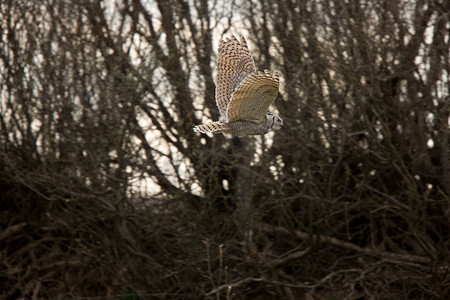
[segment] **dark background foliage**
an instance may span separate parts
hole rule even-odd
[[[219,1],[193,0],[40,1],[10,0],[0,2],[0,277],[2,298],[65,299],[100,296],[104,299],[127,297],[143,299],[165,298],[266,299],[438,299],[450,294],[449,251],[450,246],[449,69],[449,1],[383,1],[285,0]],[[258,69],[280,70],[283,83],[275,107],[286,123],[280,131],[261,137],[200,136],[192,131],[192,126],[219,117],[214,100],[214,70],[218,40],[232,35],[246,35]]]

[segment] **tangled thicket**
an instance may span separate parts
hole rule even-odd
[[[155,0],[76,1],[62,0],[10,0],[0,2],[1,37],[0,46],[0,298],[72,298],[100,296],[112,299],[127,295],[141,298],[292,299],[419,299],[442,298],[450,294],[450,261],[449,52],[450,1],[413,1],[255,0],[249,1]],[[265,137],[233,138],[221,135],[211,138],[193,133],[192,126],[208,119],[218,119],[214,101],[214,70],[217,39],[232,34],[245,34],[259,69],[277,69],[282,75],[282,87],[275,106],[285,122],[284,128]]]

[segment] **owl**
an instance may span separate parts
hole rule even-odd
[[[274,101],[278,93],[279,87],[279,74],[275,71],[272,75],[268,70],[257,72],[254,61],[249,51],[245,38],[241,36],[241,42],[234,36],[219,43],[218,54],[216,84],[216,104],[220,113],[220,117],[218,121],[195,126],[193,131],[203,133],[223,133],[235,135],[241,137],[248,135],[263,135],[271,131],[280,129],[283,125],[283,120],[277,115],[268,111],[269,107]]]

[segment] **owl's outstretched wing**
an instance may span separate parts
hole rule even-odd
[[[241,44],[234,35],[232,38],[227,38],[226,41],[221,41],[219,45],[218,54],[216,84],[216,103],[222,117],[226,117],[227,108],[231,98],[231,94],[236,90],[244,78],[249,75],[256,72],[255,64],[248,48],[247,43],[244,37],[241,37]]]
[[[264,122],[269,106],[275,101],[279,88],[279,75],[276,71],[272,75],[267,69],[266,71],[251,74],[245,77],[234,93],[232,94],[230,102],[228,106],[227,113],[228,122],[232,122],[243,119],[260,123]]]

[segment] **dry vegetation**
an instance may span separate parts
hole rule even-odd
[[[250,1],[158,0],[73,1],[65,0],[7,0],[0,3],[0,297],[6,299],[71,299],[100,296],[104,299],[190,299],[443,299],[450,294],[450,258],[449,55],[450,1],[421,1],[254,0]],[[283,129],[263,138],[202,137],[192,131],[193,125],[218,117],[214,101],[214,68],[217,39],[234,34],[245,34],[259,69],[278,69],[284,82],[275,106],[286,123]]]

